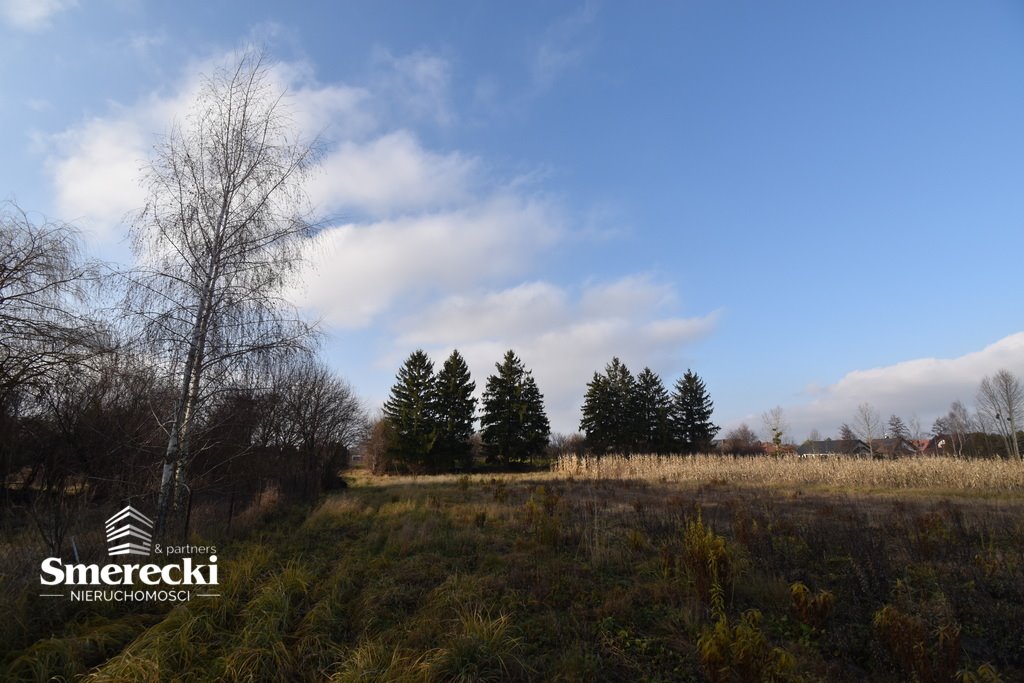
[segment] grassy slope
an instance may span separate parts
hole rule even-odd
[[[774,675],[779,680],[948,680],[957,672],[991,662],[1006,680],[1024,680],[1024,502],[1005,492],[947,500],[929,499],[920,489],[894,497],[864,497],[744,481],[661,481],[659,476],[610,480],[546,474],[534,475],[380,479],[358,474],[349,490],[332,497],[305,520],[285,520],[252,542],[233,546],[222,554],[223,599],[176,607],[157,623],[158,616],[112,615],[94,624],[78,623],[12,657],[7,679],[44,680],[51,674],[88,675],[90,680],[510,680],[754,680]]]

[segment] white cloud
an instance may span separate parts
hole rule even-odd
[[[288,92],[284,104],[285,110],[289,115],[294,129],[306,137],[321,136],[328,145],[333,140],[366,136],[379,127],[378,116],[371,111],[372,92],[368,88],[344,84],[325,84],[317,82],[311,65],[305,62],[277,63],[272,66],[271,73],[276,89]],[[200,70],[207,73],[208,67]]]
[[[365,142],[345,142],[325,157],[319,173],[310,183],[309,190],[314,205],[330,211],[362,211],[374,216],[386,216],[415,209],[433,209],[469,200],[473,173],[478,167],[477,161],[459,153],[439,154],[424,149],[410,131],[399,130]]]
[[[51,19],[60,12],[76,5],[76,0],[0,0],[0,20],[14,28],[29,31],[41,30],[49,26]]]
[[[113,104],[107,114],[89,119],[49,138],[47,166],[55,189],[56,213],[78,223],[100,241],[107,241],[119,234],[126,215],[142,207],[145,197],[140,181],[155,141],[176,122],[184,121],[203,83],[202,75],[233,59],[229,54],[190,64],[180,80],[166,91],[153,92],[126,106]],[[340,85],[320,85],[313,81],[310,67],[299,63],[273,64],[270,75],[276,87],[290,93],[283,106],[295,130],[310,137],[322,131],[349,136],[367,133],[377,125],[364,106],[369,95],[365,89]]]
[[[669,383],[680,368],[682,347],[712,332],[718,315],[687,318],[673,316],[665,311],[671,288],[634,275],[610,283],[591,283],[577,290],[536,281],[502,290],[449,297],[421,313],[398,322],[396,346],[381,358],[382,364],[397,365],[411,348],[429,348],[438,362],[455,347],[466,357],[480,390],[495,364],[507,349],[513,348],[534,372],[555,431],[576,431],[585,384],[616,355],[635,372],[649,365]]]
[[[510,195],[498,195],[464,207],[447,211],[432,212],[362,224],[349,224],[323,231],[311,251],[305,291],[294,295],[301,303],[320,312],[326,321],[339,327],[361,327],[369,324],[405,296],[423,300],[438,293],[448,293],[486,281],[519,274],[526,270],[533,256],[554,244],[563,232],[558,212],[546,202]]]
[[[574,12],[550,25],[545,31],[534,49],[532,57],[532,69],[535,85],[539,88],[546,88],[552,84],[565,72],[581,63],[588,49],[588,41],[587,30],[596,17],[596,7],[588,1]]]
[[[435,54],[420,51],[405,56],[396,56],[386,50],[378,49],[375,55],[375,61],[384,68],[378,75],[378,90],[393,101],[406,114],[415,118],[431,120],[441,125],[448,125],[456,119],[449,103],[449,95],[451,75],[451,66],[448,60]]]
[[[457,340],[464,342],[475,342],[535,336],[563,323],[569,315],[568,294],[562,289],[545,282],[528,282],[499,291],[470,294],[459,294],[444,299],[425,311],[405,319],[398,326],[406,330],[397,341],[404,346],[433,345],[445,345]]]
[[[1005,367],[1019,376],[1024,375],[1024,331],[1008,336],[980,350],[954,358],[926,358],[910,360],[878,368],[852,371],[830,386],[810,388],[811,400],[802,404],[784,407],[796,439],[803,439],[810,430],[816,428],[825,435],[835,435],[841,422],[851,423],[858,405],[868,402],[884,417],[894,413],[906,419],[916,413],[926,432],[936,417],[947,412],[952,401],[959,400],[972,407],[981,378]],[[753,415],[746,419],[752,426],[760,422]]]
[[[136,118],[130,116],[110,119],[96,119],[65,133],[57,139],[60,146],[66,148],[68,152],[50,162],[50,168],[57,193],[57,209],[59,214],[86,227],[102,239],[109,238],[127,213],[140,207],[145,199],[139,180],[148,136]]]
[[[125,218],[144,204],[145,194],[141,184],[142,172],[157,137],[168,130],[174,121],[183,119],[201,85],[197,71],[181,81],[171,94],[152,93],[129,106],[112,104],[107,115],[92,118],[55,135],[50,136],[47,165],[55,191],[56,212],[87,230],[101,243],[119,236]]]
[[[675,299],[674,290],[669,285],[653,283],[649,277],[642,275],[635,275],[622,278],[613,282],[594,284],[586,289],[581,304],[582,309],[590,314],[628,316],[639,307],[646,310],[656,309],[673,303]]]

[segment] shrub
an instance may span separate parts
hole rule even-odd
[[[804,623],[814,628],[823,628],[832,610],[834,603],[834,595],[828,591],[821,591],[813,597],[810,590],[804,583],[796,582],[790,586],[790,593],[792,600],[792,608],[795,615]]]
[[[701,664],[709,680],[713,683],[760,681],[792,681],[799,680],[794,671],[797,663],[791,654],[780,648],[770,646],[759,626],[761,613],[754,609],[744,612],[736,626],[731,626],[725,614],[720,614],[717,623],[704,631],[698,640],[698,652]]]

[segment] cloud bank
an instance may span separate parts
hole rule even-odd
[[[883,367],[852,371],[833,384],[812,392],[807,402],[783,407],[791,427],[790,438],[802,441],[811,429],[817,429],[825,436],[835,436],[842,422],[852,423],[858,405],[867,402],[885,419],[892,414],[900,415],[905,421],[916,414],[925,432],[929,430],[935,418],[946,413],[953,401],[960,400],[970,408],[974,405],[979,384],[983,377],[1004,368],[1024,378],[1024,331],[1003,338],[977,351],[953,358],[925,358],[910,360]],[[743,420],[757,431],[760,427],[760,417],[752,415],[727,425],[731,428]]]

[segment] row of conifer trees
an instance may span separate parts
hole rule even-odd
[[[383,410],[387,432],[386,449],[389,460],[419,470],[438,471],[471,466],[472,446],[477,399],[473,395],[476,387],[464,358],[455,349],[435,375],[432,362],[424,351],[418,350],[412,353],[400,369]],[[483,452],[488,462],[506,465],[528,462],[546,449],[550,428],[541,394],[531,373],[511,349],[496,366],[496,373],[487,378],[481,401],[480,438]]]
[[[580,429],[586,436],[587,446],[592,453],[688,453],[709,452],[719,428],[711,422],[713,405],[703,380],[689,369],[677,382],[671,395],[666,389],[661,378],[646,366],[635,378],[625,365],[615,356],[602,373],[595,372],[585,394]]]
[[[646,366],[635,378],[621,360],[614,357],[602,373],[595,372],[585,395],[580,425],[588,451],[594,454],[615,453],[695,453],[709,450],[719,428],[711,422],[713,404],[702,379],[689,370],[676,382],[672,394],[667,391],[660,377]],[[423,350],[414,350],[400,369],[383,410],[387,461],[422,471],[441,471],[472,466],[474,425],[477,418],[476,384],[462,355],[455,349],[435,374],[433,362]],[[545,451],[551,433],[542,395],[532,374],[511,349],[495,366],[496,372],[488,377],[480,403],[480,447],[488,463],[508,465],[530,462]]]

